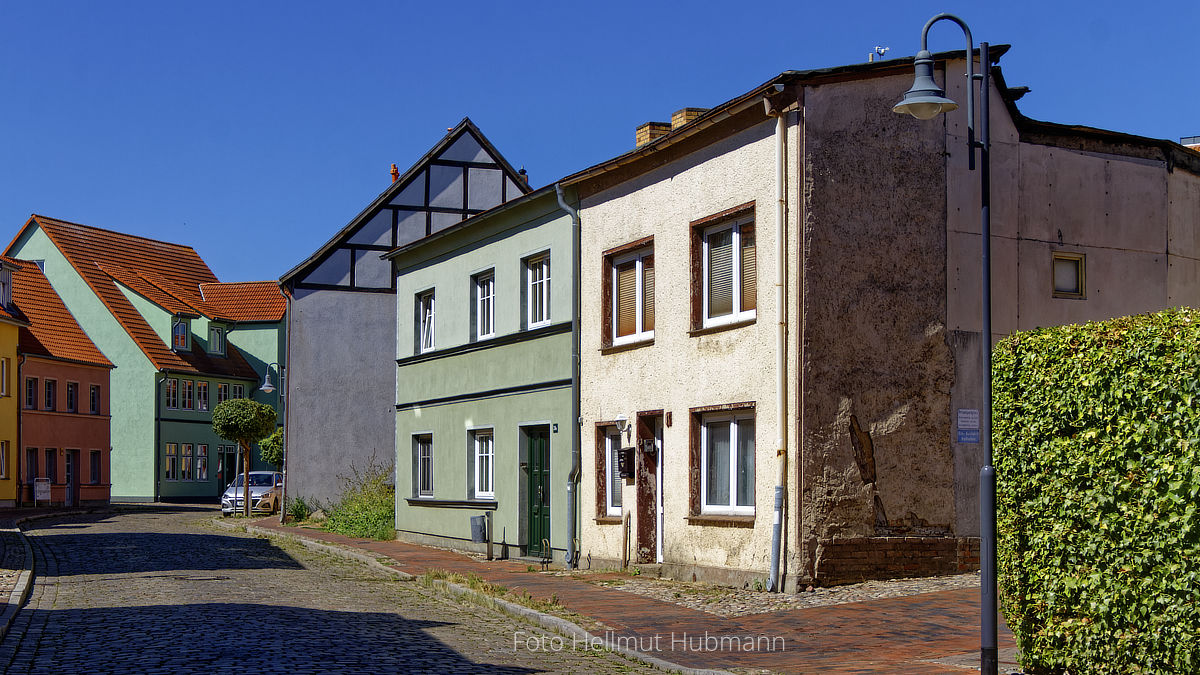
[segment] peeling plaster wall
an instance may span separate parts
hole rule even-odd
[[[805,88],[802,347],[804,537],[810,565],[819,564],[819,541],[835,538],[866,537],[898,531],[949,533],[954,521],[953,471],[947,410],[955,363],[945,335],[945,122],[921,122],[891,113],[891,107],[909,84],[902,75]]]

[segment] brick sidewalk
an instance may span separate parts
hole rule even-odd
[[[978,667],[979,629],[979,590],[969,589],[936,592],[904,597],[726,618],[567,577],[530,573],[526,561],[482,561],[451,552],[401,542],[358,539],[316,530],[280,526],[275,517],[251,523],[263,529],[351,547],[395,560],[393,567],[417,576],[431,569],[442,569],[465,575],[474,573],[486,580],[542,598],[555,595],[563,606],[606,626],[613,632],[602,637],[625,639],[623,645],[691,668],[759,668],[791,673],[877,673],[900,674],[964,673]],[[1014,645],[1011,633],[1002,626],[999,647],[1009,655]],[[1018,668],[1008,659],[1001,658],[1001,672],[1012,672]],[[747,638],[754,640],[754,649],[732,650],[735,641],[744,646]]]

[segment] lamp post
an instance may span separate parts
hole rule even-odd
[[[915,59],[915,78],[913,86],[893,108],[894,112],[909,114],[919,119],[929,119],[958,107],[933,80],[933,58],[926,45],[929,29],[940,20],[951,20],[963,30],[967,43],[967,116],[969,169],[975,170],[975,150],[980,151],[981,211],[982,325],[981,329],[982,381],[981,439],[984,453],[984,464],[980,472],[981,566],[981,674],[996,675],[998,667],[997,646],[996,524],[995,474],[991,440],[991,325],[990,226],[989,44],[980,42],[980,73],[975,75],[973,56],[974,44],[969,27],[961,18],[942,12],[926,22],[921,35],[921,48]],[[980,112],[980,142],[974,139],[975,80],[979,80]]]
[[[280,376],[280,387],[284,386],[282,368],[279,363],[273,362],[266,365],[263,384],[259,388],[260,391],[269,394],[276,391],[276,387],[272,382],[270,377],[271,367],[275,367]],[[286,434],[286,430],[282,449],[283,455],[282,469],[283,467],[284,483],[282,493],[280,496],[280,523],[283,524],[286,519],[286,511],[285,507],[286,499],[286,457],[287,453]],[[280,412],[283,413],[286,405],[285,396],[285,388],[279,389]]]

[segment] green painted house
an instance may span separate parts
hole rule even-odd
[[[86,334],[116,366],[111,375],[111,473],[113,501],[215,501],[234,475],[237,445],[213,434],[210,411],[223,400],[247,396],[282,408],[278,390],[269,394],[258,390],[268,372],[277,379],[283,358],[285,300],[273,282],[222,284],[192,248],[35,215],[28,220],[4,253],[36,262]],[[261,466],[255,451],[254,468],[270,468]]]
[[[470,517],[490,514],[496,555],[535,555],[562,560],[571,549],[569,542],[568,488],[572,465],[574,398],[572,394],[572,275],[575,268],[571,217],[560,208],[552,186],[523,196],[387,254],[396,268],[397,327],[396,448],[396,526],[399,539],[481,552],[486,545],[471,541]]]

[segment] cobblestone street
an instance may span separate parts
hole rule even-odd
[[[180,507],[136,510],[31,523],[26,530],[36,561],[35,586],[0,646],[0,673],[206,673],[236,671],[250,673],[523,673],[546,672],[626,673],[661,672],[607,652],[555,648],[552,635],[497,611],[447,598],[417,583],[394,580],[362,564],[309,550],[299,545],[217,530],[208,522],[216,513],[213,509]]]

